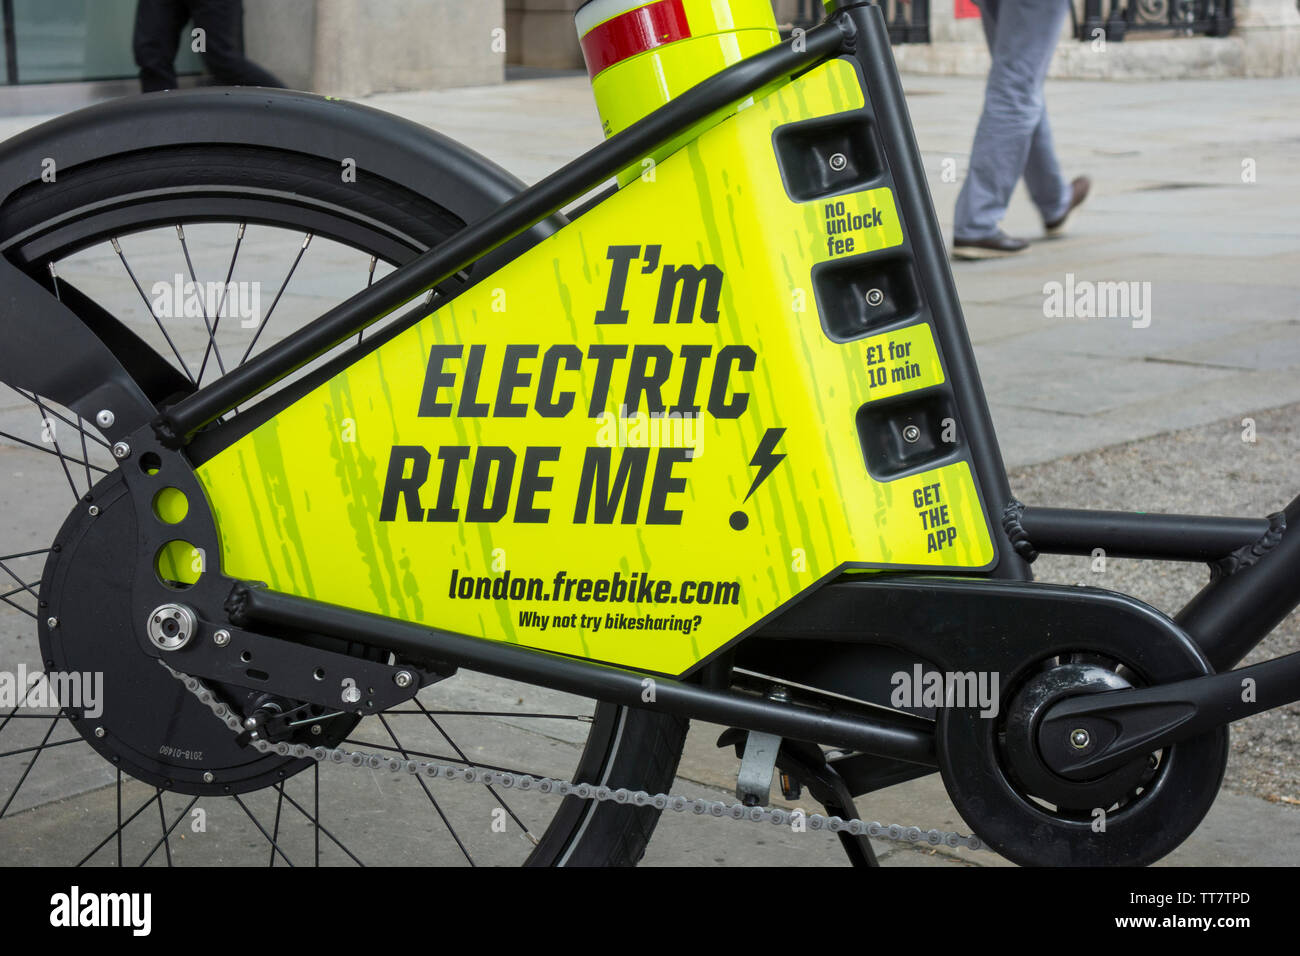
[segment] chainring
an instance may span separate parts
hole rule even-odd
[[[1077,782],[1054,775],[1038,757],[1037,720],[1052,704],[1067,697],[1123,688],[1130,681],[1104,677],[1097,665],[1027,663],[1003,694],[1006,719],[986,720],[970,709],[946,708],[939,717],[936,736],[941,774],[951,799],[964,820],[994,849],[1017,864],[1066,866],[1147,865],[1167,855],[1197,828],[1217,796],[1228,758],[1227,727],[1173,745],[1091,781]],[[1078,654],[1053,655],[1054,659],[1110,659],[1140,684],[1158,684],[1207,673],[1208,667],[1191,642],[1161,641],[1136,648],[1120,634],[1100,635]]]

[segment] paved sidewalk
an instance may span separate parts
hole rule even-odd
[[[1300,402],[1300,230],[1295,225],[1300,185],[1300,85],[1291,80],[1220,80],[1178,82],[1051,82],[1047,88],[1059,151],[1068,174],[1089,173],[1096,190],[1063,240],[1039,243],[1017,260],[954,266],[957,281],[1008,465],[1047,468],[1023,473],[1038,501],[1077,506],[1121,506],[1254,513],[1278,509],[1300,484],[1294,409],[1268,417],[1265,410]],[[586,78],[577,75],[476,89],[374,96],[368,103],[428,125],[470,145],[531,183],[601,140]],[[1259,787],[1224,793],[1201,830],[1168,863],[1295,863],[1300,839],[1300,811],[1285,802],[1298,796],[1294,775],[1275,803],[1258,798]],[[735,832],[746,825],[667,816],[645,862],[669,865],[840,863],[843,855],[829,834],[797,837],[771,827],[748,839]],[[971,78],[905,77],[905,85],[939,218],[947,230],[981,101],[982,82]],[[1149,282],[1150,320],[1051,318],[1044,315],[1047,283]],[[1237,423],[1248,417],[1280,423],[1268,436],[1276,483],[1247,496],[1231,496],[1233,457],[1201,455],[1197,443],[1234,438]],[[871,797],[860,809],[869,819],[964,830],[933,776]],[[735,759],[713,747],[718,729],[699,725],[691,735],[678,792],[728,792],[734,784]],[[888,864],[929,865],[993,864],[998,858],[883,847]],[[1040,232],[1032,208],[1021,192],[1008,216],[1008,231],[1033,237]],[[1178,430],[1188,437],[1137,443],[1130,460],[1101,449]],[[0,118],[0,138],[40,121],[41,117]],[[1178,586],[1153,597],[1171,597],[1195,585],[1180,577]],[[1138,594],[1160,582],[1141,578],[1131,583]],[[1084,571],[1056,564],[1058,579]],[[1240,471],[1249,477],[1259,465],[1243,458]],[[1294,635],[1282,638],[1279,652],[1295,648]]]

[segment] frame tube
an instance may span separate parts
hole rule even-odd
[[[281,341],[207,387],[175,404],[154,423],[161,440],[178,447],[194,432],[403,305],[477,261],[492,250],[583,195],[696,124],[778,80],[800,72],[841,51],[847,39],[842,21],[832,20],[805,33],[801,49],[786,42],[725,69],[535,184],[482,220],[467,227],[398,270],[323,314],[292,336]]]
[[[1276,545],[1262,553],[1253,563],[1245,562],[1233,572],[1216,576],[1180,611],[1174,620],[1199,644],[1215,670],[1223,670],[1236,664],[1300,603],[1300,531],[1300,499],[1299,495],[1284,510],[1285,529]]]
[[[1202,516],[1193,516],[1035,507],[1025,507],[1018,518],[1032,548],[1041,553],[1087,555],[1097,548],[1103,548],[1108,556],[1157,560],[1216,562],[1239,548],[1250,546],[1264,536],[1270,528],[1269,520]]]
[[[573,693],[625,706],[653,709],[785,737],[841,747],[930,767],[937,766],[932,723],[906,715],[848,717],[797,705],[780,704],[758,697],[706,688],[667,677],[661,677],[557,655],[520,646],[464,636],[253,587],[237,585],[227,605],[232,621],[267,624],[324,633],[421,659],[449,662],[480,672]],[[653,701],[644,696],[653,687]]]

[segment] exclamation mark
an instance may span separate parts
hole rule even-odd
[[[776,453],[775,449],[783,436],[786,428],[768,428],[762,438],[756,451],[749,464],[759,469],[744,500],[747,501],[781,461],[787,457],[785,453]],[[748,526],[749,520],[747,514],[740,509],[732,513],[729,520],[732,528],[738,531],[744,530]]]

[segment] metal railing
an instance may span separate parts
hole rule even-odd
[[[872,0],[882,8],[888,27],[890,40],[893,44],[930,43],[929,17],[930,13],[930,0]],[[820,22],[825,18],[825,9],[821,0],[799,0],[792,26],[806,30]]]
[[[1233,28],[1233,0],[1084,0],[1082,17],[1072,6],[1077,38],[1083,41],[1093,41],[1099,38],[1121,42],[1129,32],[1163,32],[1178,36],[1226,37]]]

